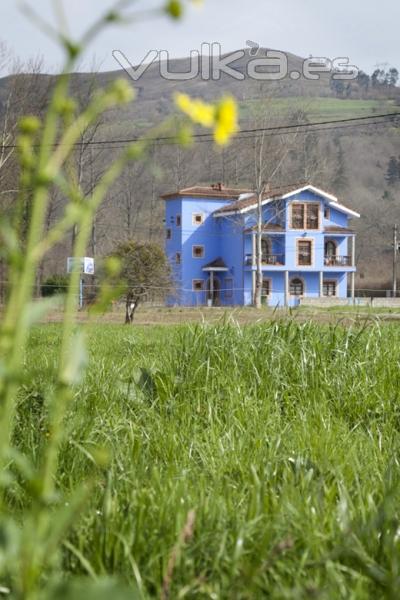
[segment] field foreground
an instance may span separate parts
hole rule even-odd
[[[64,500],[84,480],[92,480],[92,492],[65,543],[59,569],[66,575],[76,573],[92,577],[113,575],[137,590],[137,598],[357,598],[395,598],[400,585],[399,461],[400,437],[400,328],[393,323],[349,327],[279,320],[241,327],[234,324],[128,328],[111,325],[88,325],[89,366],[70,409],[58,477]],[[26,362],[27,369],[17,417],[16,445],[38,464],[47,442],[46,396],[55,376],[55,349],[59,343],[59,325],[49,324],[34,329]],[[17,512],[27,499],[17,488],[9,498],[11,512]]]

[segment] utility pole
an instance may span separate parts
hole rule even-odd
[[[397,259],[399,247],[398,246],[398,227],[396,223],[393,228],[393,297],[396,298],[397,292]]]

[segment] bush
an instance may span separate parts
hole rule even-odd
[[[43,283],[41,287],[41,293],[43,297],[48,297],[53,296],[58,294],[62,294],[66,293],[68,287],[69,277],[66,275],[52,275],[46,279]]]

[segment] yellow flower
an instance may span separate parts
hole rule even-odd
[[[204,127],[213,129],[215,142],[220,145],[224,145],[228,143],[230,139],[238,130],[238,122],[237,107],[233,98],[228,97],[223,99],[216,105],[206,103],[202,100],[190,98],[187,94],[178,93],[175,98],[176,105],[183,112],[194,122],[199,124]]]
[[[211,105],[197,99],[194,100],[185,94],[180,93],[176,95],[176,103],[178,107],[183,112],[194,122],[206,127],[212,127],[215,119],[215,108]]]
[[[222,99],[217,107],[216,120],[216,125],[214,129],[214,138],[217,144],[224,145],[228,143],[233,135],[238,132],[239,128],[238,123],[238,115],[236,102],[230,97]]]

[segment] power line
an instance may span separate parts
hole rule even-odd
[[[297,134],[308,130],[312,132],[323,131],[364,126],[387,124],[383,119],[388,119],[392,120],[396,117],[400,117],[400,112],[392,112],[382,114],[333,120],[319,121],[308,123],[291,124],[267,127],[260,127],[244,129],[240,130],[234,139],[243,139],[255,137],[261,133],[265,133],[271,135],[280,135],[291,134],[294,129]],[[148,140],[146,136],[135,136],[130,138],[120,139],[81,141],[73,144],[74,147],[91,146],[97,146],[117,149],[131,143]],[[196,133],[191,136],[196,142],[208,142],[212,141],[213,133]],[[150,140],[155,143],[158,142],[177,143],[177,136],[159,136]],[[1,147],[8,149],[14,149],[18,147],[17,144],[7,144]],[[60,145],[55,143],[51,146],[56,147]],[[32,147],[39,147],[38,143]]]

